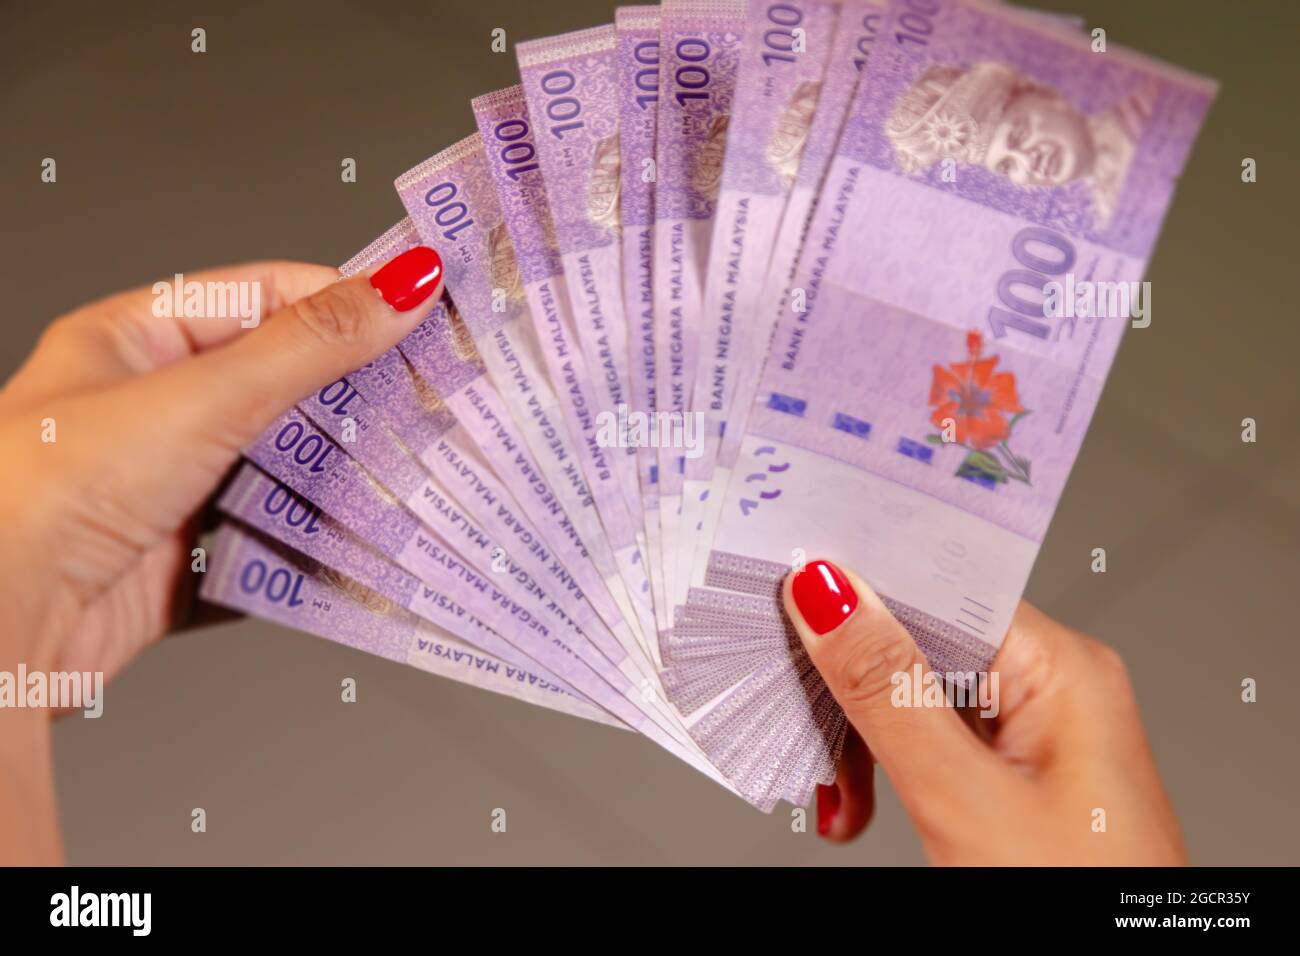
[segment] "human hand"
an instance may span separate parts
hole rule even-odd
[[[930,671],[912,638],[862,579],[819,560],[787,577],[783,591],[784,604],[807,650],[852,725],[836,783],[818,791],[819,832],[834,843],[850,840],[866,827],[874,810],[873,757],[890,778],[931,862],[946,865],[1170,865],[1187,863],[1180,830],[1156,770],[1124,664],[1113,649],[1059,624],[1023,601],[993,665],[1000,692],[996,716],[983,718],[944,707],[894,706],[896,674],[911,674],[915,665]],[[1094,829],[1097,809],[1105,812],[1105,830]]]
[[[0,454],[6,462],[6,481],[0,484],[0,594],[8,620],[0,635],[0,670],[103,672],[107,678],[168,629],[190,573],[194,518],[245,446],[296,401],[367,363],[402,339],[426,313],[414,307],[441,291],[442,263],[433,250],[420,246],[369,272],[341,281],[329,267],[281,262],[258,263],[187,276],[187,283],[256,282],[270,318],[253,330],[241,329],[241,318],[161,318],[154,315],[152,286],[98,300],[52,323],[30,357],[0,392]],[[9,789],[0,784],[0,817],[28,813],[27,844],[16,838],[19,859],[47,860],[58,851],[48,784],[47,714],[28,710],[0,710],[0,777],[10,770]]]

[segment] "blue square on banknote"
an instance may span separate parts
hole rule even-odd
[[[842,413],[836,413],[832,424],[833,428],[864,439],[868,437],[872,427],[870,423]]]
[[[807,404],[806,400],[773,392],[769,398],[768,407],[773,410],[802,417],[806,410]]]
[[[897,448],[899,453],[927,464],[932,463],[933,449],[925,444],[905,437],[900,437]]]

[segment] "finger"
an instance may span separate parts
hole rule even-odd
[[[262,327],[226,345],[145,376],[131,378],[110,389],[52,402],[50,415],[57,418],[58,444],[45,446],[47,467],[60,469],[61,480],[44,482],[49,509],[67,516],[76,515],[140,550],[178,527],[204,499],[238,455],[278,415],[306,395],[369,362],[402,339],[429,311],[419,307],[441,289],[442,264],[432,249],[417,246],[375,271],[337,282],[273,315]]]
[[[265,260],[182,274],[117,294],[72,313],[71,318],[102,309],[111,321],[132,327],[118,330],[130,350],[128,357],[147,364],[134,370],[139,374],[194,353],[220,345],[250,328],[256,328],[263,318],[325,288],[338,279],[338,271],[328,265],[279,260]]]
[[[1122,658],[1113,648],[1056,621],[1022,601],[993,666],[1002,678],[1001,708],[994,744],[1001,757],[1026,769],[1041,782],[1055,789],[1063,801],[1076,801],[1082,793],[1134,793],[1149,806],[1139,818],[1158,822],[1156,827],[1133,838],[1149,844],[1162,840],[1172,860],[1186,860],[1182,837],[1152,753],[1133,688]]]
[[[874,760],[869,750],[856,730],[850,727],[847,732],[842,755],[835,782],[828,786],[818,785],[817,792],[818,833],[830,843],[845,843],[857,837],[869,824],[875,809],[874,774]]]
[[[1097,695],[1090,676],[1096,673],[1091,639],[1052,620],[1041,611],[1022,601],[993,663],[991,672],[999,678],[999,709],[994,746],[1004,757],[1019,765],[1045,769],[1058,756],[1073,754],[1088,743],[1095,726]]]
[[[336,281],[339,273],[328,266],[284,261],[263,261],[186,274],[178,289],[175,278],[119,293],[84,306],[49,325],[30,358],[8,383],[3,394],[4,402],[12,407],[31,404],[58,395],[107,386],[131,376],[143,374],[224,343],[256,324],[265,316]]]
[[[817,561],[787,577],[783,589],[784,603],[809,655],[849,719],[896,786],[909,811],[922,806],[929,813],[948,805],[960,806],[981,774],[997,772],[993,757],[963,725],[951,707],[894,706],[894,688],[907,681],[935,679],[915,643],[871,589],[855,575],[849,577],[829,562]]]
[[[994,663],[1002,679],[1002,711],[995,746],[1009,758],[1047,772],[1059,765],[1088,765],[1099,750],[1138,756],[1146,745],[1135,697],[1124,663],[1113,648],[1057,622],[1029,604],[1022,602]]]
[[[442,287],[442,263],[436,251],[420,245],[405,252],[378,268],[337,282],[277,312],[259,329],[185,363],[165,370],[141,386],[177,406],[176,418],[197,424],[190,433],[240,448],[255,438],[275,417],[310,393],[369,362],[404,338],[429,312],[420,305],[436,302]]]

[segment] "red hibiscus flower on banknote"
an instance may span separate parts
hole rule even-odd
[[[941,434],[928,436],[933,444],[959,444],[970,451],[956,474],[987,485],[1015,480],[1030,484],[1030,463],[1012,452],[1008,444],[1014,425],[1028,412],[1019,401],[1014,373],[996,371],[998,356],[982,357],[983,342],[980,333],[972,331],[967,336],[968,361],[934,366],[929,404],[934,407],[930,422],[941,429]]]

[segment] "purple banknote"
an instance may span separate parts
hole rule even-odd
[[[399,177],[395,186],[424,242],[443,250],[446,283],[500,402],[504,404],[549,487],[586,548],[588,557],[619,615],[616,622],[601,614],[630,655],[639,656],[652,671],[651,658],[635,635],[636,616],[616,558],[604,530],[560,402],[546,374],[517,259],[502,217],[486,156],[478,134],[457,143]],[[505,419],[496,415],[498,431],[508,428]],[[593,595],[602,590],[589,581],[585,585]],[[480,392],[487,394],[486,384],[478,384]]]
[[[964,683],[987,670],[1003,638],[1101,391],[1129,313],[1053,316],[1046,300],[1052,283],[1124,286],[1140,280],[1180,172],[1215,92],[1212,83],[1111,47],[1105,54],[1057,24],[992,4],[951,0],[894,0],[839,139],[790,290],[805,306],[782,311],[708,563],[708,586],[763,597],[773,622],[780,619],[776,593],[783,576],[806,557],[829,554],[862,572],[920,644],[936,670]],[[774,691],[793,703],[802,721],[813,719],[796,657]],[[705,592],[692,594],[685,616],[709,612]],[[756,652],[749,682],[759,679],[771,656]],[[834,747],[830,729],[817,745]]]
[[[560,597],[568,616],[600,645],[610,660],[622,660],[614,633],[624,624],[619,609],[592,567],[586,549],[558,499],[551,492],[492,383],[488,379],[471,333],[451,298],[446,296],[399,346],[347,377],[357,396],[336,387],[330,394],[344,396],[326,404],[319,395],[302,405],[338,441],[334,431],[343,416],[354,415],[362,402],[381,410],[387,424],[432,476],[457,498],[488,534],[496,536],[538,582]],[[370,268],[419,243],[419,235],[410,219],[396,225],[341,268],[344,275]],[[626,673],[653,678],[653,664],[632,660]],[[371,467],[372,473],[383,482],[387,472]]]
[[[599,393],[575,332],[575,320],[564,277],[564,266],[537,155],[536,136],[522,88],[515,86],[477,98],[472,102],[506,229],[518,263],[524,289],[552,383],[562,400],[565,423],[583,455],[583,469],[629,592],[640,634],[650,656],[657,655],[651,590],[638,540],[639,517],[628,508],[631,498],[622,469],[630,466],[632,482],[636,481],[634,460],[607,446],[600,416]]]
[[[618,94],[619,100],[620,208],[624,312],[628,323],[630,406],[652,419],[657,407],[655,362],[653,265],[655,150],[658,103],[660,14],[657,6],[642,5],[616,8]],[[667,628],[659,502],[657,450],[651,441],[640,442],[637,449],[643,525],[657,626],[661,631]]]
[[[614,421],[629,408],[629,336],[622,295],[620,224],[619,84],[616,69],[616,33],[613,24],[518,44],[516,48],[522,87],[537,135],[533,137],[575,321],[576,333],[591,372],[597,401],[606,421]],[[621,474],[624,496],[634,520],[642,515],[635,447],[613,445],[608,454]]]
[[[703,524],[709,481],[719,442],[735,389],[738,354],[767,336],[755,318],[765,308],[761,296],[777,230],[817,112],[841,0],[747,0],[743,44],[708,257],[708,266],[699,317],[699,348],[690,409],[702,423],[702,445],[685,459],[678,552],[675,559],[673,606],[684,603]]]
[[[716,780],[719,774],[704,760],[673,714],[653,694],[648,694],[615,666],[537,585],[504,553],[491,546],[490,539],[469,527],[457,541],[464,549],[478,548],[472,563],[417,516],[421,511],[432,520],[436,511],[448,511],[455,525],[463,522],[454,504],[441,497],[416,464],[398,491],[382,485],[297,409],[283,414],[245,453],[250,460],[420,580],[445,593],[453,594],[474,616],[586,698]]]
[[[658,451],[661,526],[668,622],[672,620],[682,491],[688,437],[695,437],[688,414],[699,345],[699,323],[709,245],[735,93],[745,15],[744,0],[666,0],[661,7],[659,100],[657,121],[654,250],[654,305],[657,412],[679,426],[677,438],[662,444]]]
[[[517,353],[533,347],[520,339],[521,313],[528,310],[516,291],[514,307],[499,282],[519,284],[521,279],[512,263],[509,239],[502,233],[500,212],[481,148],[471,148],[472,144],[458,144],[400,177],[397,185],[406,205],[422,219],[431,242],[443,249],[448,266],[447,283],[463,304],[465,322],[475,340],[483,342],[487,355],[501,355],[505,341],[516,360],[499,370],[498,379],[508,395],[536,396],[532,384],[521,390],[529,376]],[[640,680],[638,703],[681,725],[663,694],[653,665],[646,664],[639,673],[623,668],[629,679]],[[550,406],[539,398],[537,406],[516,402],[516,415],[531,417]],[[564,424],[559,421],[546,439],[552,447],[563,437]],[[459,204],[454,215],[438,221],[438,212],[452,202]],[[623,648],[632,654],[630,632]]]
[[[621,727],[619,722],[535,672],[482,652],[425,621],[371,589],[331,569],[257,537],[228,523],[220,528],[211,546],[213,559],[200,590],[204,600],[268,620],[431,673],[579,717]]]
[[[518,44],[519,84],[473,99],[474,132],[401,175],[394,184],[408,216],[343,265],[343,276],[366,272],[421,244],[440,252],[447,289],[400,344],[300,401],[244,452],[248,461],[218,501],[228,519],[205,591],[230,606],[569,713],[635,730],[759,808],[808,803],[817,784],[833,781],[849,725],[779,604],[781,581],[816,557],[838,560],[862,573],[951,686],[984,687],[1094,412],[1125,327],[1149,321],[1149,286],[1142,279],[1175,187],[1214,95],[1214,84],[1084,35],[1080,19],[1019,9],[995,0],[670,0],[616,9],[613,23]]]
[[[850,104],[882,24],[886,0],[845,0],[838,20],[817,103],[762,280],[762,288],[747,317],[744,334],[734,337],[728,358],[731,395],[724,410],[716,456],[706,490],[702,491],[703,511],[692,564],[691,586],[702,586],[709,551],[721,513],[726,489],[736,462],[773,331],[781,310],[789,305],[787,295],[806,231]]]

